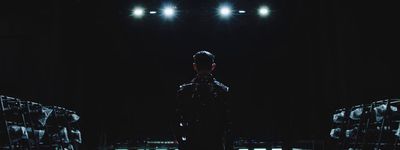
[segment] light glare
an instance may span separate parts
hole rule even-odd
[[[163,12],[164,16],[168,18],[173,18],[171,17],[175,16],[175,8],[172,6],[166,6],[163,10]]]
[[[144,8],[140,7],[135,7],[132,11],[132,15],[135,17],[139,18],[143,16],[144,14]]]
[[[231,15],[232,11],[230,7],[228,6],[223,6],[219,8],[219,14],[223,17],[229,17]]]
[[[269,15],[270,11],[268,7],[266,6],[262,6],[258,9],[258,13],[261,17],[265,17]]]

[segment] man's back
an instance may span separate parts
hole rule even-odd
[[[185,150],[188,149],[192,150],[199,149],[209,149],[218,150],[231,149],[231,141],[229,133],[230,124],[229,115],[228,103],[227,99],[229,88],[216,80],[210,75],[205,75],[201,76],[199,75],[190,82],[192,83],[181,85],[177,93],[178,105],[177,114],[178,118],[177,123],[178,128],[177,130],[178,140],[180,143],[180,148]]]

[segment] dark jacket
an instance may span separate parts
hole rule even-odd
[[[212,75],[205,75],[203,76],[197,75],[190,83],[181,85],[177,93],[178,106],[176,111],[177,115],[176,126],[176,135],[180,146],[180,150],[207,150],[205,149],[214,150],[233,150],[233,145],[230,128],[231,124],[229,115],[230,113],[228,100],[229,88],[216,80]]]

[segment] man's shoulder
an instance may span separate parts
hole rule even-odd
[[[178,92],[182,92],[188,90],[188,89],[192,89],[192,88],[194,85],[194,83],[186,83],[181,85],[180,84],[178,91]]]
[[[224,92],[229,92],[229,87],[220,82],[216,80],[214,80],[214,84],[218,87]]]

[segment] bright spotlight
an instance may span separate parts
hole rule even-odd
[[[232,11],[231,7],[224,5],[226,6],[221,6],[219,9],[219,13],[221,17],[227,18],[231,16],[232,12]]]
[[[270,11],[268,7],[266,6],[262,6],[258,9],[258,13],[261,17],[265,17],[269,15]]]
[[[144,14],[145,13],[144,8],[140,7],[135,7],[132,11],[132,16],[136,17],[137,18],[141,18]]]
[[[174,6],[167,6],[163,8],[163,15],[167,18],[171,18],[175,16],[176,11]]]

